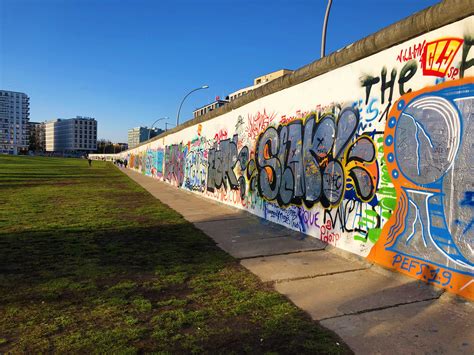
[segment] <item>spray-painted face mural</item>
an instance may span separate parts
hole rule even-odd
[[[469,298],[474,298],[473,270],[474,256],[474,165],[472,148],[474,108],[474,41],[466,33],[474,33],[471,19],[465,19],[320,76],[264,97],[217,117],[166,136],[129,152],[129,167],[177,186],[230,205],[246,210],[259,216],[368,258],[375,262]]]
[[[471,80],[458,80],[406,95],[397,102],[392,109],[385,131],[385,151],[387,162],[398,197],[397,211],[385,226],[386,234],[382,252],[382,245],[377,245],[372,252],[374,260],[381,260],[384,264],[398,268],[405,272],[443,286],[456,289],[460,294],[471,283],[474,269],[474,232],[472,228],[474,220],[472,181],[471,169],[473,161],[471,147],[474,128],[471,123],[474,110],[474,85]],[[383,253],[384,257],[376,256],[376,251]]]

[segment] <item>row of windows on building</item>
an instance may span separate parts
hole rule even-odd
[[[266,84],[271,81],[293,72],[292,70],[284,69],[278,70],[256,78],[254,80],[254,85],[249,87],[243,88],[228,95],[225,100],[220,100],[216,96],[216,101],[212,103],[197,109],[193,113],[195,118],[199,116],[203,115],[215,109],[224,105],[229,102],[231,102],[238,98],[247,94],[251,91],[261,86]]]
[[[21,119],[17,117],[16,120],[19,121],[20,121],[25,124],[29,121],[28,120],[27,118],[23,118]],[[5,123],[12,123],[10,122],[11,120],[7,118],[6,118],[4,120]]]
[[[213,110],[223,106],[227,103],[228,103],[228,100],[216,100],[216,101],[199,109],[198,109],[193,112],[195,118],[196,117],[203,115],[208,112],[213,111]]]
[[[28,147],[28,127],[27,127],[29,119],[29,99],[27,95],[23,93],[4,90],[0,90],[0,141],[4,145],[0,147],[0,151],[4,153],[17,154],[21,151],[26,151]]]
[[[94,123],[94,121],[90,120],[86,121],[82,120],[74,120],[74,122],[77,126],[77,124],[82,125],[88,125],[92,126]]]
[[[26,94],[17,92],[7,91],[2,91],[1,93],[0,91],[0,96],[9,97],[16,97],[14,98],[24,97],[26,100],[27,98]]]
[[[242,91],[230,96],[229,99],[231,101],[232,101],[240,97],[245,95],[252,90],[248,90],[246,91]]]

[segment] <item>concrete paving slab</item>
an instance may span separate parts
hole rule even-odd
[[[395,306],[401,304],[432,299],[438,297],[443,291],[439,289],[435,289],[415,280],[407,278],[405,279],[391,278],[366,268],[366,270],[348,272],[308,279],[277,283],[275,287],[277,291],[286,295],[298,306],[307,311],[314,319],[319,320],[371,310]]]
[[[155,197],[165,204],[169,205],[184,217],[192,222],[199,221],[219,220],[222,217],[228,217],[232,216],[236,218],[245,218],[245,213],[237,209],[213,202],[214,201],[208,201],[201,197],[195,196],[191,193],[183,190],[178,189],[160,181],[129,171],[124,172],[137,182]]]
[[[201,213],[206,212],[214,214],[241,214],[242,212],[237,209],[227,209],[216,206],[212,204],[209,204],[201,199],[195,200],[193,199],[179,200],[174,199],[168,202],[172,203],[172,204],[178,209],[183,211],[187,213],[195,213],[199,212]]]
[[[295,239],[290,237],[280,237],[276,238],[258,239],[238,243],[230,241],[225,241],[221,243],[218,243],[218,246],[236,258],[240,259],[281,254],[284,253],[291,253],[303,251],[318,250],[324,249],[325,245],[315,238],[309,238],[302,240]]]
[[[186,213],[186,215],[183,214],[183,217],[190,222],[195,223],[212,223],[216,221],[240,220],[244,220],[249,217],[244,214],[210,214],[203,211],[193,213]]]
[[[369,264],[355,261],[348,262],[348,260],[327,251],[323,250],[319,251],[303,252],[242,260],[241,264],[266,282],[271,281],[278,281],[314,277],[343,272],[365,269],[369,267]]]
[[[322,325],[338,333],[356,354],[474,354],[474,305],[467,301],[444,294],[439,299],[419,302],[360,314],[339,317],[325,320],[321,322]]]
[[[263,238],[274,238],[282,236],[288,236],[290,231],[287,228],[274,224],[261,223],[258,219],[249,217],[244,219],[234,220],[215,221],[212,224],[203,222],[199,223],[195,223],[195,226],[207,233],[213,238],[220,239],[221,235],[227,236],[229,238],[237,237],[238,241]]]
[[[207,206],[200,204],[195,204],[196,209],[189,205],[193,202],[188,202],[186,206],[181,205],[177,207],[178,203],[172,201],[166,204],[172,205],[174,209],[185,217],[185,218],[195,216],[201,216],[203,220],[214,220],[216,216],[236,216],[240,214],[231,211],[222,211],[212,206]],[[165,203],[165,201],[161,201]]]
[[[188,193],[183,193],[179,190],[175,189],[174,193],[166,192],[156,192],[158,196],[159,196],[168,200],[179,203],[181,205],[179,206],[183,206],[187,203],[189,207],[189,202],[197,202],[202,200],[202,199],[192,195],[186,194]],[[160,187],[164,184],[162,183],[158,183]]]
[[[179,199],[175,197],[167,199],[159,199],[163,202],[169,205],[173,204],[173,208],[184,213],[188,214],[203,213],[207,213],[211,215],[233,215],[244,214],[248,215],[248,213],[239,210],[235,208],[226,207],[217,205],[210,203],[203,198],[184,196],[187,198],[181,198]]]

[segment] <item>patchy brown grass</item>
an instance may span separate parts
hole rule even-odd
[[[16,157],[0,157],[0,186],[2,193],[0,208],[0,353],[41,352],[70,353],[142,353],[149,352],[184,353],[351,353],[349,349],[333,334],[321,327],[275,291],[240,266],[238,262],[222,251],[205,235],[111,166],[96,161],[90,169],[86,161],[69,159]]]

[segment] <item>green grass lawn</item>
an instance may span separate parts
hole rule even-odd
[[[182,353],[198,352],[217,353],[350,353],[349,349],[333,334],[321,327],[282,296],[240,266],[238,262],[215,246],[212,240],[175,212],[161,203],[110,164],[95,161],[90,169],[85,160],[35,157],[0,156],[0,352],[105,352],[132,353],[141,352]]]

